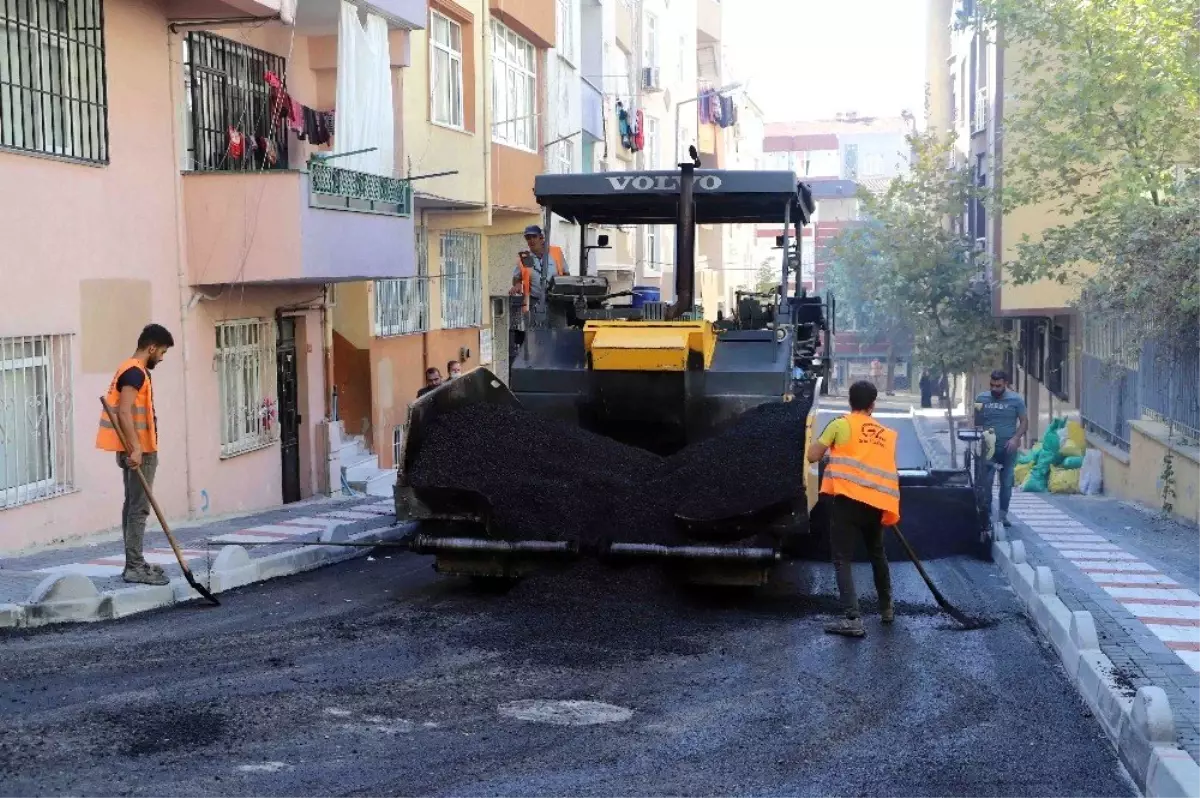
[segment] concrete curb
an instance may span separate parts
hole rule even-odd
[[[1090,612],[1069,610],[1057,596],[1052,568],[1029,562],[1024,542],[1008,539],[1003,527],[996,523],[993,550],[995,561],[1008,579],[1030,618],[1061,658],[1068,676],[1100,724],[1121,760],[1146,798],[1200,798],[1200,765],[1178,746],[1172,710],[1163,688],[1153,686],[1141,687],[1131,696],[1128,689],[1118,683],[1116,667],[1100,650],[1094,620]]]
[[[181,575],[164,586],[138,586],[100,592],[91,580],[79,574],[63,573],[46,576],[24,603],[0,605],[0,628],[28,628],[57,623],[111,620],[200,598]],[[368,539],[395,540],[411,531],[411,523],[397,525],[392,517],[384,516],[370,521],[351,521],[323,532],[318,541],[332,545],[295,547],[254,559],[244,547],[237,545],[222,545],[207,571],[193,570],[194,578],[215,594],[252,584],[303,572],[368,555],[369,548],[336,546],[340,542],[353,542]]]

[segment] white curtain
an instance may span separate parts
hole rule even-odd
[[[371,148],[373,151],[335,159],[331,164],[338,167],[387,176],[394,175],[394,119],[390,53],[387,26],[383,18],[374,14],[367,14],[365,30],[360,22],[357,6],[342,0],[339,27],[334,152],[338,154]]]

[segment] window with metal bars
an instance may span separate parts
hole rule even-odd
[[[483,288],[481,258],[481,235],[457,231],[442,231],[439,236],[439,257],[442,275],[441,288],[441,316],[443,329],[477,327],[482,324],[482,306]]]
[[[286,58],[202,31],[189,32],[184,44],[184,75],[188,105],[188,168],[200,171],[236,171],[266,169],[286,169],[288,165],[288,139],[286,127],[275,111],[280,110],[264,75],[270,70],[282,80],[286,73]]]
[[[0,147],[102,164],[109,159],[102,0],[0,0]]]
[[[220,322],[215,327],[216,343],[214,359],[219,382],[221,420],[221,457],[230,457],[270,445],[278,439],[277,409],[276,405],[277,377],[275,362],[275,325],[273,320],[259,319],[240,319]]]
[[[35,335],[0,338],[0,510],[48,498],[74,490],[73,471],[73,397],[70,335]]]

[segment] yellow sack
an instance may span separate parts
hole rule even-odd
[[[1084,447],[1080,446],[1075,440],[1069,438],[1059,449],[1060,460],[1070,457],[1081,457],[1084,453]]]
[[[1073,494],[1079,492],[1079,469],[1066,469],[1051,467],[1048,483],[1049,492],[1060,494]]]
[[[1019,485],[1017,486],[1023,485],[1034,465],[1033,461],[1032,461],[1016,465],[1014,468],[1014,484]]]
[[[1086,448],[1086,432],[1080,423],[1075,420],[1068,420],[1067,425],[1067,436],[1070,441],[1078,446],[1080,456]]]

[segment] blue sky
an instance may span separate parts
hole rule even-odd
[[[854,110],[864,115],[894,116],[906,108],[922,119],[924,90],[925,0],[724,0],[723,32],[734,77],[746,80],[750,96],[765,112],[768,122],[831,118],[836,112]]]

